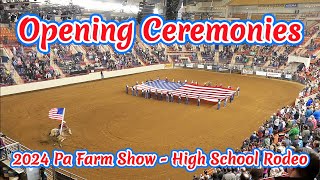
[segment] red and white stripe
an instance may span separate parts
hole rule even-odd
[[[57,108],[54,108],[49,111],[49,115],[48,115],[50,119],[53,119],[62,121],[63,119],[63,115],[57,114],[58,110]]]

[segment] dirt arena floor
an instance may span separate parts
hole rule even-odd
[[[80,149],[87,149],[92,152],[113,152],[130,147],[136,152],[156,152],[160,155],[170,154],[172,149],[186,149],[193,151],[197,148],[202,148],[206,153],[214,149],[224,150],[228,147],[235,148],[240,146],[243,140],[259,127],[273,112],[285,105],[292,104],[302,86],[296,83],[230,74],[220,74],[211,72],[191,70],[163,70],[122,77],[40,91],[5,97],[1,97],[1,123],[3,132],[31,149],[52,151],[55,147],[46,140],[49,130],[58,126],[58,122],[48,119],[48,110],[54,107],[66,107],[66,122],[72,129],[73,135],[64,142],[63,150],[70,152]],[[201,83],[208,81],[234,87],[241,86],[241,96],[226,108],[219,111],[214,107],[208,104],[201,106],[162,102],[154,100],[147,100],[141,97],[134,97],[125,93],[125,84],[131,85],[151,78],[155,79],[159,77],[180,80],[196,80]],[[175,169],[167,165],[158,165],[152,169],[123,169],[118,168],[110,169],[69,169],[72,171],[91,180],[141,179],[182,180],[192,179],[193,174],[200,174],[203,169],[190,173],[182,169]]]

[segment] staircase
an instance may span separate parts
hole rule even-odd
[[[11,48],[2,48],[4,49],[4,53],[5,53],[8,58],[9,56],[9,59],[12,59],[14,55],[13,54],[11,50],[9,49]]]
[[[266,60],[268,61],[262,66],[265,68],[269,66],[271,62],[270,60]]]

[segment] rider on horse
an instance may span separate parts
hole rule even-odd
[[[59,124],[58,129],[59,130],[58,135],[60,135],[60,128],[62,131],[62,132],[67,129],[68,129],[68,125],[67,127],[66,122],[62,122],[64,123]],[[62,130],[61,127],[61,125],[62,126]]]
[[[62,126],[62,130],[63,129],[68,128],[66,124],[66,122],[64,122],[63,125],[61,124],[59,124],[58,129],[61,129],[61,125]]]

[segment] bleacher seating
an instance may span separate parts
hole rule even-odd
[[[59,75],[50,65],[50,60],[47,54],[40,58],[37,57],[37,52],[31,48],[29,47],[25,47],[20,45],[17,47],[13,46],[12,52],[13,52],[12,64],[20,76],[24,81],[25,83],[30,82],[42,80],[46,80],[55,78],[59,77]]]
[[[13,85],[15,84],[14,80],[10,71],[6,69],[6,67],[2,64],[0,64],[0,86],[4,86]]]
[[[143,48],[137,41],[134,46],[134,50],[135,50],[137,54],[143,62],[147,65],[157,64],[158,62],[156,58],[154,57],[156,56],[151,56],[149,51],[151,51],[148,48],[144,49]]]
[[[10,28],[6,27],[0,27],[0,43],[2,42],[3,44],[16,43],[17,43],[16,34],[15,36],[14,30],[13,32]]]
[[[80,52],[72,53],[71,50],[71,46],[63,46],[59,44],[55,44],[53,48],[54,56],[54,63],[59,66],[63,73],[67,75],[73,74],[77,74],[78,71],[80,73],[78,74],[85,73],[85,68],[83,67],[87,64],[83,61],[83,54]]]
[[[277,20],[281,20],[290,21],[295,19],[297,15],[298,14],[277,14],[275,15]]]
[[[264,14],[252,14],[251,17],[252,20],[261,20]]]
[[[248,14],[246,13],[236,13],[231,16],[234,18],[238,18],[242,20],[248,19],[247,16],[248,18]]]

